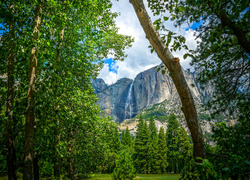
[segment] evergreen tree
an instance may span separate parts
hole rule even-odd
[[[145,158],[145,163],[143,169],[144,169],[144,173],[148,173],[149,171],[149,156],[150,140],[150,136],[148,126],[146,120],[144,121],[143,136],[143,140],[145,147],[144,145],[145,156],[146,160]]]
[[[179,173],[183,170],[185,166],[189,165],[189,163],[192,158],[192,148],[190,143],[188,137],[187,133],[184,127],[181,127],[178,129],[177,144],[179,152],[178,161],[178,166],[177,173]]]
[[[154,173],[158,173],[159,172],[160,164],[159,157],[160,159],[159,152],[158,141],[158,137],[156,133],[156,136],[153,137],[153,139],[151,139],[149,148],[148,153],[149,162],[148,160],[149,168],[149,173],[154,174]]]
[[[158,162],[159,157],[158,150],[159,152],[158,145],[158,141],[157,130],[155,124],[155,120],[154,122],[153,116],[150,117],[149,128],[150,143],[149,145],[148,156],[149,162],[148,160],[149,172],[152,173],[158,173],[159,167],[159,160]]]
[[[153,140],[154,137],[157,137],[157,129],[155,125],[155,120],[154,122],[153,116],[150,117],[149,128],[149,132],[151,140]]]
[[[122,137],[123,143],[122,141],[123,145],[124,145],[128,148],[132,148],[133,144],[133,142],[129,129],[128,131],[128,127],[127,127],[125,132],[123,132],[123,139]]]
[[[112,173],[115,167],[115,162],[117,158],[118,154],[118,153],[121,149],[121,145],[119,137],[119,133],[118,131],[117,124],[112,122],[109,122],[102,125],[103,129],[101,133],[103,137],[102,139],[103,148],[101,151],[103,151],[101,157],[98,157],[99,165],[99,171],[103,172],[104,173]],[[99,145],[101,148],[102,146],[101,144],[100,144]]]
[[[122,130],[121,140],[121,144],[124,145],[125,143],[125,132],[126,131]]]
[[[135,155],[134,153],[135,166],[138,173],[147,173],[148,171],[148,158],[149,140],[149,136],[146,122],[143,121],[142,116],[140,116],[139,121],[137,125],[137,132],[135,140]]]
[[[112,175],[113,179],[116,180],[132,180],[135,176],[135,168],[134,168],[132,159],[129,153],[124,150],[123,150],[116,161],[116,166]]]
[[[164,133],[164,131],[163,127],[161,127],[159,132],[158,139],[158,145],[159,151],[158,149],[159,158],[158,163],[159,161],[159,169],[162,174],[165,172],[168,165],[167,158],[167,153],[168,149],[166,145],[166,141]]]
[[[168,164],[169,162],[168,172],[170,172],[174,171],[175,174],[177,171],[177,157],[179,153],[177,144],[177,140],[179,124],[177,120],[175,115],[173,114],[172,114],[169,116],[167,129],[166,134],[166,139],[168,150]]]
[[[121,147],[121,142],[120,142],[118,129],[115,125],[115,127],[113,127],[112,140],[112,147],[113,151],[117,153],[118,152],[120,151]]]

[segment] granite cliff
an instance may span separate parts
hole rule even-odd
[[[99,99],[98,103],[101,109],[105,115],[110,116],[117,122],[120,123],[126,119],[130,119],[135,117],[138,113],[145,109],[152,107],[153,105],[165,102],[169,102],[163,105],[165,109],[176,109],[175,114],[183,116],[181,110],[181,105],[179,97],[176,89],[170,76],[168,72],[162,74],[162,72],[157,70],[161,65],[152,68],[140,73],[136,76],[134,80],[126,78],[120,79],[115,83],[111,85],[106,85],[103,79],[96,79],[91,82]],[[201,111],[201,105],[208,99],[212,97],[213,88],[209,86],[204,90],[201,89],[199,84],[196,82],[197,72],[193,72],[191,73],[183,70],[186,80],[190,88],[196,103],[198,107],[198,112]],[[204,113],[208,114],[209,112]]]

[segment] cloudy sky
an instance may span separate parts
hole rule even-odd
[[[145,38],[145,34],[134,11],[132,4],[130,4],[128,0],[122,0],[118,1],[112,0],[113,4],[112,10],[116,12],[120,12],[122,14],[116,19],[117,25],[119,28],[119,33],[132,36],[136,39],[132,47],[126,50],[128,56],[123,62],[119,61],[114,61],[111,59],[106,59],[104,67],[99,74],[99,78],[104,79],[107,84],[115,83],[118,79],[126,77],[132,79],[134,79],[137,74],[145,70],[155,66],[161,63],[160,59],[158,57],[155,53],[151,54],[149,47],[148,49],[149,44],[148,40]],[[167,25],[169,28],[171,30],[186,37],[186,43],[190,49],[194,49],[196,46],[196,42],[193,36],[194,30],[195,25],[192,25],[190,29],[188,26],[179,28],[174,28],[174,27],[171,21]],[[185,54],[185,50],[173,53],[174,57],[179,57],[181,64],[185,69],[190,68],[190,59],[183,60],[183,55]],[[148,9],[148,13],[153,17]]]

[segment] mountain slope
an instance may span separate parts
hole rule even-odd
[[[168,73],[162,74],[161,71],[157,72],[157,70],[161,65],[158,66],[145,71],[138,74],[134,80],[129,79],[125,78],[119,80],[115,83],[109,86],[105,84],[104,80],[98,79],[93,80],[92,84],[95,89],[95,92],[99,98],[98,104],[105,115],[113,117],[114,121],[121,123],[126,119],[130,119],[136,116],[140,111],[144,109],[163,102],[168,101],[171,105],[164,107],[167,109],[175,109],[179,112],[176,114],[181,114],[181,103],[176,89],[171,78]],[[203,91],[200,86],[195,80],[197,73],[190,73],[183,70],[186,80],[190,88],[194,98],[197,105],[201,105],[205,100],[212,97],[213,88],[209,86]]]

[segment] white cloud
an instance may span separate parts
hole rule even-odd
[[[158,57],[155,53],[151,54],[149,47],[148,49],[149,44],[148,40],[145,38],[145,34],[134,11],[133,7],[128,0],[120,0],[119,2],[112,0],[113,4],[112,10],[116,12],[120,12],[121,16],[116,19],[117,25],[120,29],[119,28],[119,33],[132,36],[135,38],[135,42],[134,42],[132,47],[126,50],[128,56],[123,62],[119,61],[115,62],[112,66],[117,70],[117,74],[114,72],[109,72],[109,68],[106,64],[100,73],[99,78],[103,78],[107,84],[115,83],[118,79],[126,77],[132,79],[134,79],[137,74],[145,70],[157,65],[161,63],[160,59]],[[171,30],[179,34],[184,34],[187,40],[186,42],[189,48],[193,48],[196,46],[196,42],[193,36],[193,29],[185,32],[185,28],[180,28],[176,29],[171,22],[167,22],[167,27]],[[186,53],[184,49],[180,51],[172,53],[175,57],[179,57],[181,59],[181,63],[184,69],[190,68],[190,59],[183,60],[182,56]]]

